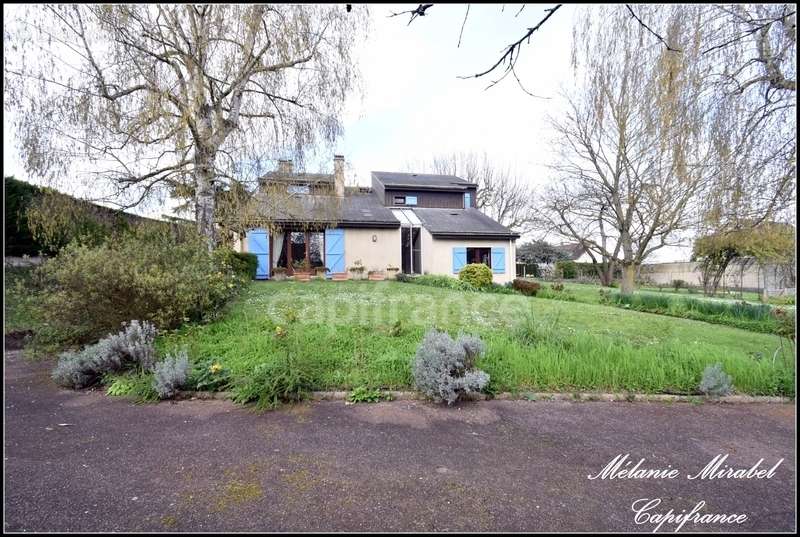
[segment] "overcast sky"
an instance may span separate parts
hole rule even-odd
[[[354,97],[348,104],[343,136],[335,149],[346,157],[348,179],[364,185],[370,184],[370,170],[402,170],[406,162],[423,160],[438,154],[471,151],[485,152],[500,164],[510,166],[534,186],[549,181],[546,166],[550,161],[548,114],[557,114],[564,104],[558,93],[573,83],[570,56],[572,27],[578,6],[566,5],[559,9],[523,48],[516,70],[526,90],[546,98],[530,97],[510,76],[491,89],[484,89],[494,79],[489,76],[468,80],[458,78],[483,71],[497,61],[507,45],[521,37],[529,27],[541,20],[548,5],[528,5],[520,12],[520,5],[472,5],[458,45],[467,5],[434,5],[425,17],[419,17],[408,25],[408,15],[389,17],[391,13],[411,9],[417,5],[370,5],[370,33],[359,52],[364,97]],[[35,181],[25,175],[13,146],[13,134],[4,120],[4,174]],[[330,158],[308,162],[308,171],[330,171],[332,164]],[[685,257],[685,252],[671,251],[658,255],[658,260],[670,260]],[[147,213],[157,215],[166,211],[152,207]]]

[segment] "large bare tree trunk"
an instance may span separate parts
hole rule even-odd
[[[622,272],[621,291],[622,294],[630,294],[634,292],[635,288],[635,284],[636,264],[623,264],[622,268]]]
[[[198,233],[206,239],[209,251],[213,250],[216,245],[216,232],[214,218],[216,197],[213,184],[214,178],[213,153],[198,147],[195,157],[195,173],[196,191],[195,195],[196,207],[196,224]]]

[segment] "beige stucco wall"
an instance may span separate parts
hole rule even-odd
[[[493,282],[502,284],[509,282],[515,278],[516,256],[515,240],[477,240],[435,239],[428,231],[422,228],[422,273],[441,274],[457,277],[452,271],[453,256],[451,251],[455,247],[481,247],[485,248],[498,247],[505,247],[505,274],[493,274]]]
[[[400,229],[365,229],[345,228],[344,233],[345,248],[344,246],[346,270],[352,267],[356,260],[360,260],[365,267],[365,271],[376,270],[385,272],[388,266],[401,267],[400,236]],[[372,241],[374,236],[376,240]]]
[[[401,267],[401,229],[365,229],[345,228],[344,233],[345,249],[345,268],[348,269],[353,266],[356,260],[361,260],[366,271],[375,270],[386,271],[388,266]],[[513,280],[515,276],[516,258],[515,242],[507,240],[446,240],[434,239],[426,229],[421,228],[422,250],[422,273],[441,274],[456,277],[452,272],[452,247],[504,247],[506,252],[505,274],[493,274],[494,282],[502,284]],[[235,250],[243,252],[247,252],[247,239],[235,243]],[[387,272],[387,277],[393,274]]]

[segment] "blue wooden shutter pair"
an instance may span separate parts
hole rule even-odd
[[[467,257],[465,247],[454,247],[452,251],[452,255],[453,273],[459,273],[462,268],[466,265],[466,261]]]
[[[266,230],[260,229],[254,229],[247,232],[248,248],[248,253],[256,255],[258,262],[256,272],[256,279],[265,279],[269,278],[269,272],[270,264],[269,259],[270,255],[269,250],[269,234]]]
[[[325,229],[325,263],[329,271],[327,275],[329,278],[331,273],[341,273],[345,272],[344,243],[344,229]]]
[[[505,274],[505,247],[493,247],[491,250],[491,264],[493,273],[500,274]]]

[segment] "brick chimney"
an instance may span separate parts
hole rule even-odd
[[[334,155],[334,180],[335,192],[337,197],[344,197],[345,190],[344,171],[344,157],[341,155]]]
[[[290,159],[282,159],[278,161],[278,173],[283,176],[291,176],[293,172],[293,161]]]

